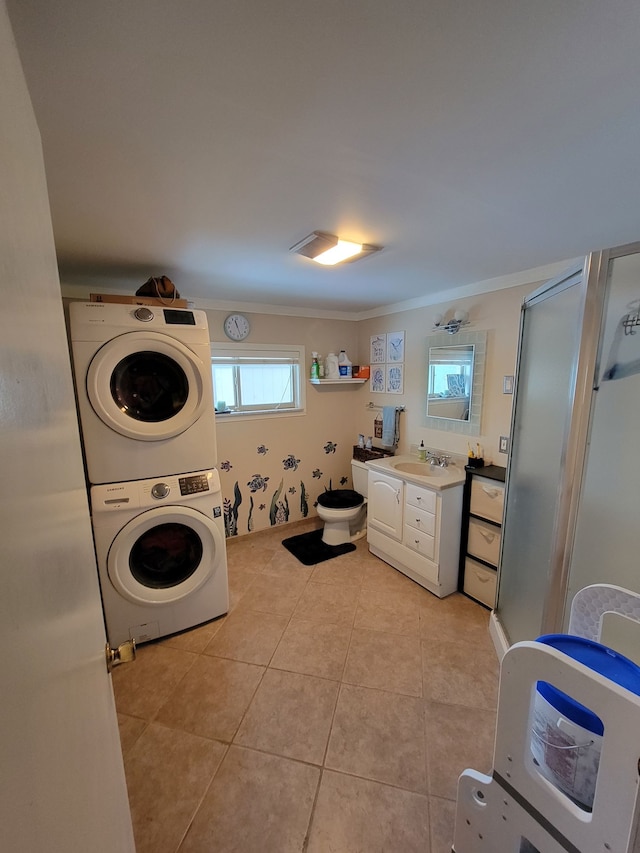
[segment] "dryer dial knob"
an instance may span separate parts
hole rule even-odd
[[[170,487],[165,483],[162,482],[154,484],[151,490],[152,496],[157,499],[161,499],[166,498],[170,491]]]
[[[154,317],[153,311],[146,307],[138,307],[134,312],[135,318],[141,321],[146,322],[151,321]]]

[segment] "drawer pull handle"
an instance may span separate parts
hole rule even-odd
[[[416,523],[419,525],[421,522],[419,518],[416,518]]]
[[[482,488],[485,493],[489,498],[494,499],[502,494],[502,490],[483,486]]]
[[[490,580],[488,577],[481,575],[478,573],[476,573],[476,580],[477,580],[482,583],[486,583]]]
[[[479,530],[479,532],[488,544],[492,543],[496,537],[496,534],[490,531]]]
[[[414,542],[417,545],[421,544],[420,543],[418,539],[415,539]]]

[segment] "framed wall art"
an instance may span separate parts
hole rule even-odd
[[[387,338],[386,334],[378,334],[370,337],[370,365],[385,363],[386,359]]]

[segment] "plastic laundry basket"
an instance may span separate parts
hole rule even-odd
[[[595,713],[548,683],[539,680],[534,703],[531,749],[534,760],[539,767],[541,774],[585,810],[592,810],[604,730],[603,723]],[[551,646],[640,696],[640,667],[627,658],[599,643],[571,635],[551,634],[539,637],[537,641]]]

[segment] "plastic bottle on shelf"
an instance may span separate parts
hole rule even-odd
[[[312,380],[320,378],[319,371],[319,367],[318,356],[317,352],[312,352],[312,362],[311,366],[310,377]]]
[[[338,358],[332,351],[327,355],[325,370],[325,378],[332,380],[339,379],[340,377]]]
[[[325,366],[324,361],[321,355],[319,353],[318,355],[318,360],[319,376],[320,380],[325,378]]]
[[[340,378],[352,378],[352,363],[349,359],[345,351],[346,350],[341,350],[338,359],[339,368],[339,372]]]

